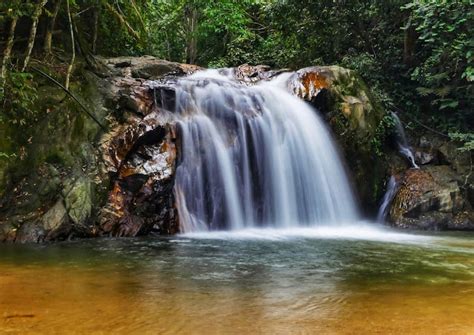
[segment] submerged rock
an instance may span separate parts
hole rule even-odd
[[[28,222],[23,224],[22,224],[18,230],[15,230],[16,235],[14,241],[18,243],[34,242],[36,243],[45,242],[46,232],[42,226],[35,222]]]

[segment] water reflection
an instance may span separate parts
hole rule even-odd
[[[415,243],[380,242],[372,240],[329,239],[296,237],[284,240],[202,238],[178,237],[163,239],[89,240],[43,246],[14,246],[4,245],[0,247],[0,333],[107,333],[174,334],[178,333],[229,334],[255,333],[282,334],[305,332],[312,333],[469,333],[474,327],[471,313],[474,308],[474,265],[472,235],[456,235],[447,237],[433,236]]]

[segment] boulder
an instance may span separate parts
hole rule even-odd
[[[83,229],[87,230],[87,224],[92,212],[92,208],[93,190],[91,181],[85,177],[81,177],[74,181],[72,181],[63,189],[64,195],[65,208],[73,224]]]
[[[389,220],[394,226],[404,228],[439,230],[444,229],[473,229],[474,225],[472,208],[464,196],[461,187],[462,181],[452,168],[446,165],[440,166],[427,166],[420,169],[411,169],[397,176],[399,184],[399,189],[393,200],[389,214]]]
[[[46,233],[45,240],[55,240],[61,237],[65,237],[70,231],[70,219],[67,212],[64,202],[61,197],[41,218],[42,226]]]
[[[17,231],[17,227],[8,222],[6,223],[0,223],[0,242],[11,242],[15,241],[15,239]]]
[[[195,65],[177,63],[160,59],[150,56],[144,56],[140,57],[119,57],[103,59],[109,69],[115,76],[126,77],[130,77],[148,80],[148,79],[153,80],[159,79],[167,75],[182,75],[190,73],[200,69],[200,67]]]
[[[16,232],[15,242],[20,243],[34,242],[37,243],[44,242],[46,237],[47,233],[42,226],[36,222],[32,221],[33,222],[28,222],[21,225],[19,229]]]

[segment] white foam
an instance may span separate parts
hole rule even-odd
[[[351,225],[345,225],[337,227],[332,226],[328,226],[288,228],[279,229],[275,228],[254,228],[226,231],[217,231],[197,232],[182,234],[181,236],[192,239],[236,240],[260,240],[283,241],[298,239],[330,239],[353,240],[362,240],[386,242],[397,243],[416,243],[432,241],[436,238],[432,236],[414,235],[416,234],[398,232],[391,229],[364,222],[359,222]]]

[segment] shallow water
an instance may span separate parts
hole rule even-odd
[[[0,333],[11,334],[41,333],[46,334],[63,334],[68,333],[95,334],[291,334],[297,333],[326,334],[474,334],[474,234],[447,234],[424,235],[390,231],[361,226],[341,229],[249,230],[231,233],[202,233],[166,238],[107,239],[86,240],[48,245],[0,245]]]

